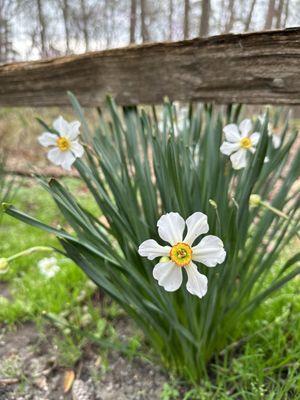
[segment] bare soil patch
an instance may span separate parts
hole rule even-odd
[[[128,360],[113,350],[108,356],[108,367],[104,370],[101,365],[102,360],[96,348],[90,345],[86,349],[82,358],[74,370],[75,374],[75,379],[71,388],[68,393],[64,393],[64,380],[67,369],[60,366],[57,359],[57,350],[53,344],[52,339],[54,332],[50,326],[47,336],[41,335],[34,323],[26,323],[12,329],[2,326],[0,330],[0,400],[60,400],[64,399],[85,400],[151,400],[159,399],[163,384],[166,380],[166,376],[156,367],[140,360]]]

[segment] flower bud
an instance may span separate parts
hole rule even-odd
[[[8,260],[5,258],[0,258],[0,274],[3,274],[7,272],[8,268]]]
[[[260,196],[257,194],[252,194],[249,199],[249,203],[251,207],[256,207],[260,205],[261,201],[261,196]]]
[[[209,204],[216,209],[218,208],[217,204],[213,199],[209,199]]]

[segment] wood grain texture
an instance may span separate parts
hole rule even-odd
[[[120,105],[160,103],[165,95],[172,100],[197,100],[221,103],[241,102],[251,104],[300,104],[300,28],[291,28],[284,30],[218,36],[202,39],[198,38],[184,41],[148,44],[39,61],[9,64],[0,67],[0,106],[57,106],[70,105],[66,92],[71,90],[77,97],[83,106],[96,106],[102,104],[106,94],[112,94]]]

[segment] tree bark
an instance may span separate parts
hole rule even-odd
[[[203,39],[199,38],[178,42],[149,44],[91,53],[30,62],[8,64],[0,67],[0,106],[61,106],[70,104],[67,94],[68,90],[73,92],[83,106],[97,106],[103,103],[108,92],[115,98],[118,104],[124,105],[161,103],[166,95],[172,100],[185,101],[201,101],[223,103],[270,104],[300,104],[300,28],[292,28],[281,31],[272,31],[233,35],[222,35]]]
[[[4,62],[6,61],[4,55],[5,40],[4,37],[4,29],[5,19],[3,10],[3,6],[1,2],[0,3],[0,63]]]
[[[184,24],[183,35],[184,39],[188,39],[189,37],[189,17],[190,5],[189,0],[184,0]]]
[[[275,16],[275,0],[269,0],[267,15],[266,14],[265,30],[268,30],[272,28],[274,16]]]
[[[251,23],[254,9],[256,4],[256,0],[252,0],[252,1],[249,12],[245,25],[245,29],[244,27],[245,32],[249,31],[249,30]]]
[[[131,44],[135,43],[136,25],[136,9],[137,7],[136,0],[131,0],[130,19],[130,42]]]
[[[41,55],[42,57],[46,57],[47,56],[46,43],[46,25],[45,18],[43,12],[42,6],[42,2],[41,0],[37,0],[37,7],[38,15],[39,29],[40,39],[41,51]]]
[[[202,0],[202,5],[201,10],[202,8],[200,23],[200,28],[199,33],[200,37],[204,37],[208,35],[209,33],[209,28],[210,8],[210,0]]]
[[[85,50],[86,52],[89,51],[89,42],[88,23],[88,19],[87,15],[86,6],[85,0],[80,0],[81,14],[83,26],[82,28],[83,32],[85,46]]]
[[[170,40],[170,42],[173,38],[173,12],[174,14],[173,0],[169,0],[169,29],[168,40]]]
[[[105,0],[104,5],[104,28],[106,45],[105,48],[109,48],[111,43],[111,31],[109,22],[111,17],[110,12],[109,0]]]
[[[225,33],[229,33],[232,29],[234,24],[235,18],[235,7],[234,0],[229,0],[228,9],[229,13],[229,17],[227,20],[226,26],[225,29]]]
[[[62,6],[62,10],[64,23],[65,36],[66,48],[66,54],[69,54],[70,52],[70,36],[69,17],[69,5],[68,0],[63,0]]]
[[[146,25],[147,7],[146,0],[140,0],[141,12],[141,30],[142,42],[144,43],[149,41],[149,34],[147,24]]]
[[[289,0],[286,0],[285,9],[285,15],[284,20],[283,27],[286,27],[287,21],[289,14]]]
[[[283,27],[282,24],[283,16],[284,0],[279,0],[279,3],[276,12],[276,28],[279,29]]]

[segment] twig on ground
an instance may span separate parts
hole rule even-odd
[[[15,384],[19,382],[19,379],[17,378],[0,378],[0,387],[3,386],[11,385]]]

